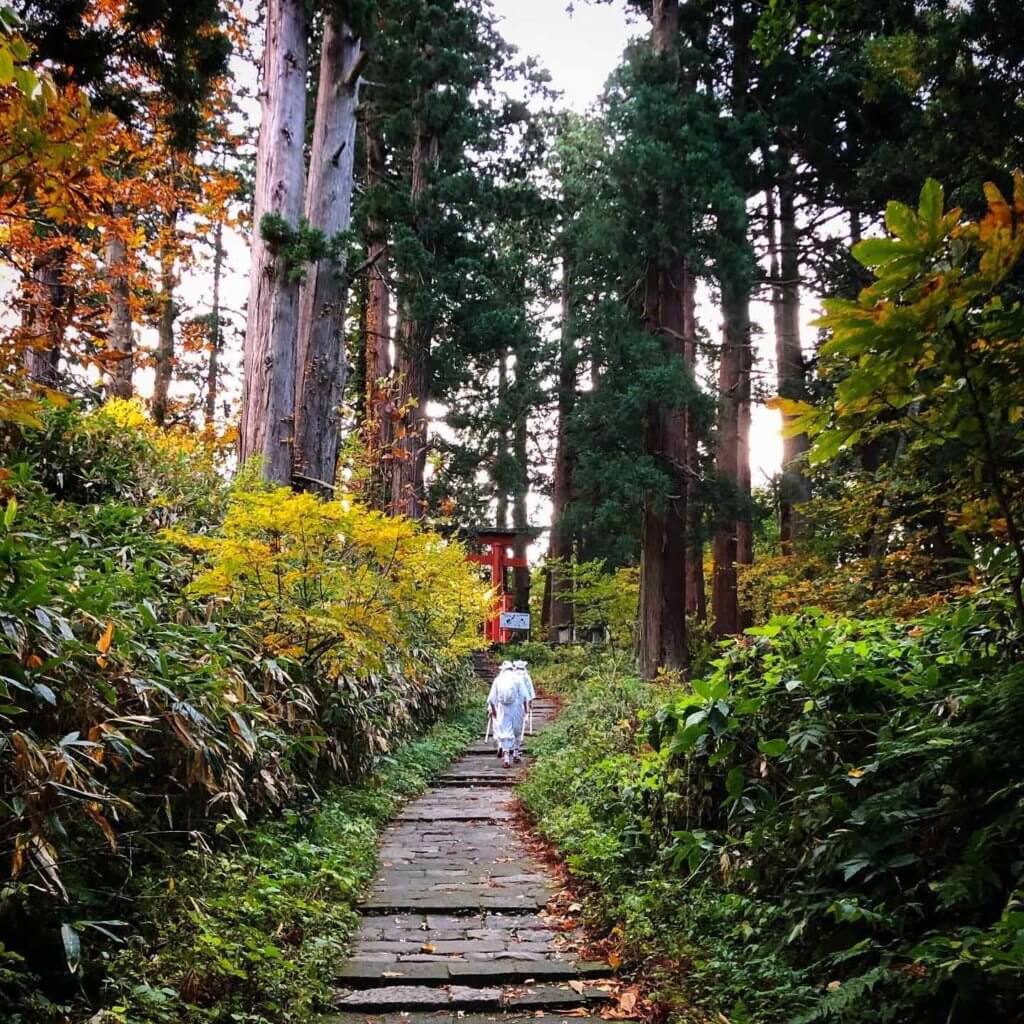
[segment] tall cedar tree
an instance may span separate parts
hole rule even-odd
[[[390,0],[381,4],[380,35],[366,74],[368,188],[361,196],[357,213],[372,277],[364,343],[384,373],[366,374],[370,476],[375,481],[390,476],[386,506],[393,512],[417,517],[450,509],[467,525],[492,516],[478,474],[488,457],[479,447],[497,447],[498,423],[509,411],[495,409],[494,378],[500,348],[512,343],[496,326],[523,316],[519,295],[503,294],[497,283],[506,276],[505,225],[518,221],[538,190],[530,175],[543,150],[543,136],[521,95],[544,93],[533,69],[518,62],[497,32],[490,7],[447,1],[441,4],[414,0]],[[395,365],[387,378],[386,344],[376,345],[388,331],[384,303],[393,296]],[[451,430],[428,431],[428,402]],[[428,493],[426,467],[429,452],[434,469]]]
[[[305,219],[309,226],[323,234],[327,251],[310,266],[301,286],[297,347],[293,478],[298,485],[330,492],[334,483],[341,437],[340,408],[347,371],[345,347],[345,323],[347,284],[341,240],[350,227],[360,75],[368,55],[357,26],[345,21],[333,5],[325,12],[320,57],[320,71],[305,199]]]
[[[309,27],[305,0],[268,0],[260,89],[261,117],[257,157],[253,216],[254,226],[244,353],[240,457],[242,461],[259,456],[266,479],[279,483],[291,482],[298,324],[301,267],[296,267],[289,244],[298,231],[303,211],[305,122]]]

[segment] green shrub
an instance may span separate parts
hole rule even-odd
[[[297,808],[310,812],[323,788],[363,777],[402,743],[437,721],[460,699],[471,676],[464,658],[467,627],[456,598],[438,611],[429,602],[431,569],[454,581],[459,554],[434,537],[395,524],[385,537],[366,514],[358,519],[359,537],[331,537],[334,573],[354,570],[373,616],[373,638],[339,627],[342,603],[314,588],[270,612],[259,599],[223,601],[193,585],[208,568],[172,538],[186,534],[216,544],[241,493],[256,501],[262,494],[246,476],[230,489],[218,467],[218,455],[195,436],[156,431],[132,403],[116,403],[87,413],[72,407],[46,411],[43,429],[9,440],[0,526],[0,845],[4,883],[0,891],[0,1000],[99,998],[103,957],[142,928],[156,901],[149,892],[137,906],[123,895],[152,864],[159,873],[166,858],[205,858],[238,839],[250,840],[254,824]],[[302,628],[282,645],[267,625],[275,617]],[[389,559],[405,557],[390,541],[398,538],[412,554],[399,571]],[[233,892],[235,866],[224,876],[223,892]],[[228,921],[233,903],[228,895],[217,919]],[[162,1007],[168,997],[156,990],[145,997]],[[306,522],[322,509],[311,497]],[[472,617],[472,594],[467,594],[465,617]],[[268,540],[283,550],[283,533]]]
[[[620,678],[591,681],[542,745],[544,755],[525,789],[526,801],[547,834],[565,850],[574,869],[596,885],[596,908],[609,922],[624,920],[627,934],[687,962],[687,997],[718,1013],[744,1012],[761,1021],[947,1021],[978,1014],[1014,1020],[1024,995],[1024,908],[1021,903],[1024,835],[1024,665],[996,610],[965,606],[953,613],[908,624],[827,620],[814,613],[777,620],[724,649],[707,678],[669,694]]]

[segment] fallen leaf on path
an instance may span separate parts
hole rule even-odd
[[[607,955],[607,961],[610,967],[617,969],[622,965],[622,958],[620,954],[613,950]]]
[[[432,944],[428,943],[424,943],[420,948],[421,952],[427,954],[432,954],[436,951],[436,947]]]
[[[584,983],[578,980],[570,980],[569,985],[577,994],[582,995],[585,989]]]
[[[620,995],[619,1000],[619,1009],[625,1012],[630,1013],[634,1011],[636,1007],[638,999],[638,991],[634,988],[624,990]]]

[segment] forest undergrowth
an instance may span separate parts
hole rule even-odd
[[[0,889],[0,1004],[11,1023],[283,1021],[319,1005],[344,947],[359,886],[372,875],[376,834],[401,799],[419,791],[466,741],[468,719],[459,712],[474,691],[468,659],[489,594],[468,568],[460,545],[342,498],[332,501],[264,485],[245,470],[229,485],[216,447],[200,435],[159,431],[132,402],[117,401],[90,410],[63,403],[43,411],[40,424],[8,433],[0,550],[0,849],[10,870]]]
[[[528,811],[588,890],[591,919],[621,941],[627,967],[643,969],[662,1008],[689,1020],[800,1024],[816,1022],[1020,1020],[1024,996],[1023,775],[1018,752],[1024,739],[1024,671],[1003,604],[981,600],[910,622],[829,618],[815,611],[777,618],[724,646],[691,686],[666,676],[659,686],[640,682],[626,653],[557,658],[537,674],[570,697],[559,721],[538,740],[539,759],[522,791]]]

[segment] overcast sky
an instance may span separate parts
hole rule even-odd
[[[552,75],[553,85],[563,93],[565,105],[582,113],[600,92],[607,77],[616,64],[629,37],[644,30],[640,23],[628,24],[623,0],[595,6],[583,0],[578,0],[570,14],[568,0],[494,0],[494,7],[500,18],[502,34],[525,55],[534,54]]]

